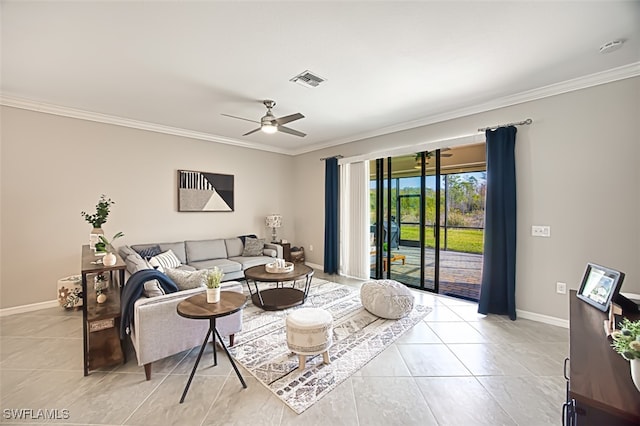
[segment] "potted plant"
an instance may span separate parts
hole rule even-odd
[[[208,273],[206,282],[207,290],[206,288],[207,303],[218,303],[220,299],[220,283],[224,275],[224,274],[217,266],[212,269]]]
[[[640,320],[632,321],[625,317],[621,324],[621,330],[615,330],[612,334],[613,341],[612,346],[622,357],[630,362],[631,376],[636,387],[640,392]]]
[[[82,210],[81,214],[85,220],[92,225],[94,229],[100,229],[103,224],[106,223],[110,210],[110,208],[115,202],[109,198],[107,200],[106,195],[102,194],[96,206],[96,213],[91,215]]]
[[[102,194],[96,206],[96,213],[92,215],[82,210],[81,214],[87,222],[93,226],[90,236],[89,245],[91,249],[96,249],[95,245],[99,242],[98,236],[104,234],[101,227],[107,220],[110,210],[110,208],[115,202],[109,198]]]
[[[117,259],[113,251],[114,251],[113,242],[117,239],[124,236],[123,232],[119,232],[114,235],[110,241],[103,236],[105,235],[99,235],[100,242],[104,243],[105,250],[107,253],[103,259],[103,265],[108,266],[112,266],[116,264]]]

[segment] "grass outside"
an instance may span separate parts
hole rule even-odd
[[[447,242],[446,246],[448,250],[468,253],[483,254],[483,230],[479,229],[471,229],[447,228]],[[419,225],[401,225],[400,239],[403,240],[419,241]],[[432,228],[425,228],[426,247],[435,248],[435,237]],[[440,229],[440,241],[441,247],[443,250],[445,246],[444,237],[444,229]]]

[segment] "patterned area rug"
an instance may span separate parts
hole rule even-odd
[[[281,311],[264,311],[249,302],[243,313],[243,331],[236,336],[237,344],[229,350],[236,360],[299,415],[367,363],[423,318],[431,311],[430,307],[415,304],[413,310],[407,317],[397,320],[385,320],[369,313],[361,306],[359,289],[314,278],[306,303],[301,306]],[[332,314],[334,323],[333,334],[333,344],[329,351],[331,364],[323,364],[321,355],[307,357],[306,369],[298,372],[298,357],[288,350],[286,340],[285,319],[288,312],[302,307],[314,307],[326,309]]]

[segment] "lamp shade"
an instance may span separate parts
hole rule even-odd
[[[274,214],[266,217],[266,227],[271,228],[277,228],[281,227],[282,223],[282,216],[278,214]]]

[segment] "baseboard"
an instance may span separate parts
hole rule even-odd
[[[565,328],[569,329],[569,321],[559,318],[549,316],[532,312],[517,309],[516,311],[518,319],[519,318],[527,319],[548,324]]]
[[[324,268],[323,265],[321,265],[305,262],[306,265],[314,269],[318,269],[317,270],[323,271]]]
[[[58,300],[50,300],[52,301],[41,302],[32,304],[24,305],[13,307],[0,309],[0,317],[23,313],[31,312],[43,309],[46,309],[60,306]]]

